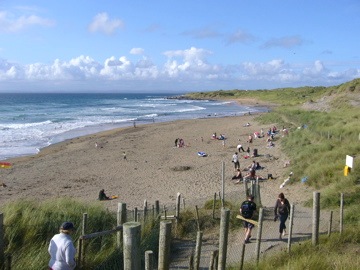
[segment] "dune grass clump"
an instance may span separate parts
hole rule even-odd
[[[63,199],[39,202],[30,200],[13,202],[6,205],[2,206],[1,210],[4,215],[5,237],[6,254],[12,256],[12,269],[21,269],[36,270],[45,268],[50,257],[47,250],[49,242],[53,235],[59,232],[59,226],[65,221],[70,221],[74,223],[77,231],[72,235],[75,245],[81,233],[81,226],[83,213],[88,213],[88,223],[87,227],[88,233],[109,230],[116,226],[116,215],[104,209],[102,205],[96,203],[92,204],[84,204],[71,199]],[[86,265],[90,269],[104,261],[113,253],[116,248],[116,234],[109,236],[105,236],[92,239],[86,241]]]
[[[293,244],[290,254],[285,250],[275,253],[260,260],[258,266],[256,263],[252,262],[245,263],[243,269],[260,269],[264,270],[281,269],[301,270],[304,269],[358,269],[358,265],[359,261],[358,256],[360,240],[360,231],[354,228],[355,229],[350,229],[343,233],[335,233],[330,236],[321,236],[319,240],[319,245],[315,246],[312,245],[311,241],[307,241],[296,244]],[[232,266],[228,269],[238,269],[238,266]]]

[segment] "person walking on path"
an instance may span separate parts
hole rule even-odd
[[[232,162],[234,163],[234,168],[236,172],[238,168],[239,170],[240,168],[240,164],[238,154],[239,153],[235,152],[232,158]]]
[[[76,265],[75,257],[76,253],[76,250],[74,246],[73,241],[70,235],[75,231],[73,223],[69,222],[64,222],[60,227],[59,234],[54,235],[50,242],[48,249],[51,258],[48,265],[50,270],[71,270],[75,269]]]
[[[278,217],[279,218],[280,222],[279,228],[279,232],[280,234],[279,239],[282,239],[282,236],[285,236],[286,232],[286,224],[285,224],[289,214],[290,214],[290,204],[288,200],[285,197],[283,193],[280,193],[277,200],[276,201],[274,209],[274,216],[275,214],[274,221],[277,221]]]
[[[254,201],[254,197],[253,195],[249,195],[246,201],[244,201],[241,205],[240,209],[240,213],[242,216],[243,217],[247,219],[252,219],[256,210],[256,204]],[[250,243],[251,233],[255,225],[252,223],[248,221],[244,220],[243,223],[243,224],[245,231],[245,236],[244,243]]]

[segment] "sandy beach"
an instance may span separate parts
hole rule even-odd
[[[222,162],[225,162],[225,194],[239,194],[239,201],[243,199],[243,185],[234,183],[231,179],[235,174],[231,156],[237,151],[237,146],[240,142],[245,149],[249,146],[252,154],[254,148],[258,149],[259,156],[255,158],[243,158],[247,153],[239,153],[241,169],[247,168],[255,159],[263,168],[257,174],[265,178],[270,174],[276,179],[262,181],[262,203],[271,207],[279,192],[283,192],[295,204],[311,196],[311,191],[298,181],[295,185],[288,185],[281,189],[279,187],[292,168],[283,166],[289,160],[280,149],[281,133],[275,136],[274,147],[267,148],[266,138],[255,138],[251,144],[247,143],[248,136],[263,129],[265,132],[274,125],[259,125],[255,120],[256,114],[221,118],[209,118],[150,124],[113,130],[73,139],[47,147],[36,155],[8,160],[13,164],[12,169],[1,169],[0,182],[7,186],[0,188],[0,204],[2,205],[10,201],[27,199],[46,200],[61,197],[75,198],[84,202],[95,202],[100,203],[110,210],[116,210],[119,202],[127,203],[128,209],[135,207],[142,207],[145,199],[151,205],[158,199],[162,205],[175,204],[177,192],[181,193],[187,204],[198,204],[202,206],[205,201],[213,198],[214,192],[221,192],[221,174]],[[116,200],[97,202],[98,194],[103,187],[107,195],[118,195]],[[225,134],[226,142],[210,138],[215,131],[217,135]],[[180,148],[175,147],[175,138],[183,138],[185,146]],[[197,156],[200,150],[208,155],[204,157]],[[248,122],[251,126],[243,126]]]

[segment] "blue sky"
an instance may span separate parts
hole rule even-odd
[[[317,86],[337,85],[360,77],[360,0],[333,1],[329,0],[278,0],[246,1],[184,0],[180,1],[162,0],[136,0],[132,1],[108,0],[99,1],[85,0],[64,0],[60,1],[44,0],[0,0],[0,92],[183,92],[240,89],[272,89],[282,87]]]

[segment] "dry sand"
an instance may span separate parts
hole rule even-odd
[[[202,206],[206,200],[213,198],[214,193],[221,191],[221,172],[222,162],[225,162],[225,194],[239,194],[238,199],[243,200],[243,185],[234,183],[231,179],[234,174],[232,155],[237,151],[236,147],[240,141],[245,149],[249,146],[251,151],[257,147],[260,157],[244,159],[244,153],[240,153],[241,170],[251,164],[252,160],[258,161],[265,168],[257,173],[265,178],[270,172],[276,179],[262,181],[262,201],[264,206],[272,206],[279,192],[284,192],[292,203],[297,203],[311,196],[311,190],[300,183],[299,177],[293,176],[299,181],[294,185],[288,185],[282,189],[278,188],[291,170],[291,166],[284,168],[284,163],[289,160],[280,149],[281,134],[276,135],[275,146],[267,149],[266,138],[255,139],[252,144],[247,143],[248,135],[263,128],[265,132],[273,125],[259,125],[254,119],[256,115],[187,120],[163,123],[157,123],[113,130],[73,139],[47,147],[37,155],[9,160],[13,165],[12,169],[0,170],[0,182],[7,185],[0,188],[0,205],[16,200],[35,199],[47,200],[60,197],[72,197],[84,202],[94,202],[100,203],[110,210],[116,210],[119,202],[127,203],[128,209],[135,207],[142,207],[145,199],[151,205],[158,199],[162,205],[174,204],[179,191],[188,205],[195,204]],[[103,187],[108,195],[119,195],[118,199],[101,202],[97,202],[98,193]],[[226,135],[225,147],[220,140],[210,139],[214,132]],[[183,138],[186,146],[182,148],[173,147],[176,138]],[[198,157],[197,151],[205,151],[208,157]],[[125,150],[127,159],[122,158]],[[250,127],[244,127],[249,121]]]

